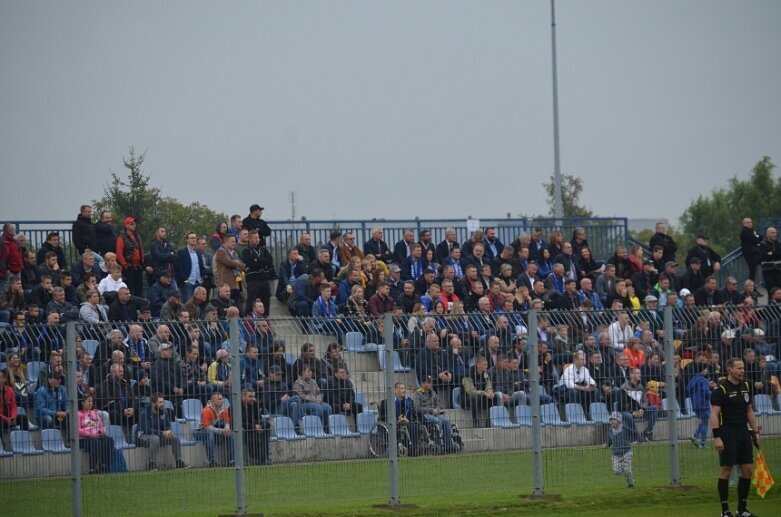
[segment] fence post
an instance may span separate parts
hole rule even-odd
[[[531,403],[532,423],[533,480],[534,484],[533,496],[539,497],[544,495],[544,487],[542,453],[540,395],[540,378],[538,366],[538,356],[537,313],[536,309],[530,309],[528,315],[528,331],[527,342],[529,365],[529,376]]]
[[[82,513],[81,488],[81,453],[79,445],[78,420],[78,393],[76,379],[76,374],[78,367],[75,345],[76,329],[74,321],[69,321],[66,325],[66,377],[69,406],[68,419],[71,473],[71,501],[72,513],[74,517],[81,517]]]
[[[677,385],[675,380],[674,365],[673,330],[672,317],[672,306],[666,305],[664,309],[664,328],[665,332],[664,341],[666,393],[668,412],[668,421],[670,456],[670,474],[671,478],[670,487],[678,487],[681,485],[680,480],[680,461],[679,454],[677,413],[678,405],[676,389]]]
[[[398,489],[398,457],[397,434],[397,425],[395,412],[394,379],[393,344],[393,313],[384,313],[384,343],[384,349],[379,352],[385,354],[385,371],[386,397],[386,413],[385,418],[388,425],[388,451],[389,473],[389,506],[396,507],[400,504]],[[383,415],[378,415],[381,420]]]
[[[244,436],[243,429],[241,399],[241,355],[239,349],[239,328],[238,317],[234,316],[229,319],[229,332],[231,361],[232,365],[230,373],[231,385],[230,395],[231,405],[231,418],[233,431],[234,461],[236,506],[236,515],[244,515],[246,511],[246,506],[244,488],[244,457],[243,440]]]

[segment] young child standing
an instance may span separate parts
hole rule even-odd
[[[710,400],[711,388],[707,377],[709,370],[707,366],[689,380],[687,388],[692,404],[692,408],[699,421],[699,423],[694,432],[691,438],[692,443],[695,447],[702,448],[706,448],[707,435],[711,410]]]
[[[612,412],[609,419],[610,427],[608,434],[608,443],[604,445],[605,448],[612,447],[612,466],[614,475],[623,475],[627,482],[627,488],[634,488],[634,478],[632,470],[632,453],[633,432],[629,426],[623,425],[622,414],[619,412]]]

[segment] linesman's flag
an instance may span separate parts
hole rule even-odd
[[[763,498],[769,489],[773,486],[774,482],[761,451],[758,451],[755,463],[755,467],[752,476],[752,484],[756,487],[756,491],[759,497]]]

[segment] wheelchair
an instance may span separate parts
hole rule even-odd
[[[444,450],[442,431],[438,425],[428,422],[416,422],[418,433],[417,448],[418,456],[443,454]],[[377,422],[371,429],[369,433],[369,448],[372,455],[377,458],[388,458],[389,430],[387,423]],[[400,423],[397,427],[397,453],[399,457],[411,456],[412,446],[412,436],[407,425]]]

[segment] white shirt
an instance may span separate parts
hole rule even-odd
[[[588,368],[585,365],[577,370],[574,364],[571,364],[565,368],[558,385],[563,385],[569,389],[575,389],[576,384],[583,384],[584,382],[589,385],[596,385],[596,383],[590,375]]]
[[[608,332],[611,345],[615,351],[623,351],[626,344],[633,335],[632,327],[628,322],[623,330],[620,326],[620,322],[616,321],[609,326]]]
[[[119,290],[119,288],[126,287],[128,286],[125,283],[121,278],[116,282],[110,275],[101,280],[97,288],[100,294],[104,294],[106,292],[115,292]]]

